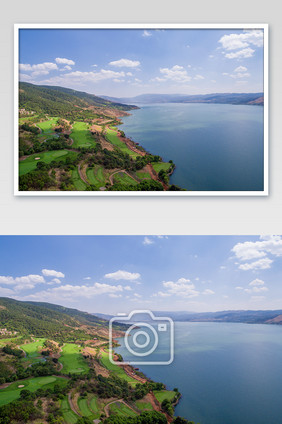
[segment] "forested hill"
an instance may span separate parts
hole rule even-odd
[[[132,106],[110,101],[88,93],[57,86],[41,86],[23,82],[19,82],[19,109],[24,109],[28,111],[32,111],[38,113],[45,113],[53,116],[70,117],[74,113],[77,115],[78,110],[84,113],[88,109],[94,111],[102,108],[105,109],[117,111],[127,111],[136,107]]]
[[[0,300],[0,328],[5,328],[9,331],[16,331],[21,334],[32,334],[39,337],[51,337],[62,339],[69,335],[75,336],[80,338],[90,332],[95,332],[107,334],[108,324],[105,320],[90,314],[73,309],[53,304],[36,302],[24,302],[2,297]]]
[[[216,93],[200,95],[164,94],[144,94],[134,97],[120,98],[116,98],[107,96],[103,96],[105,99],[118,102],[125,103],[153,103],[210,103],[225,104],[248,105],[264,105],[264,94],[261,92],[258,93]]]

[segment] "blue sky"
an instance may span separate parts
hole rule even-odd
[[[58,85],[85,91],[95,94],[121,97],[149,93],[194,94],[228,92],[263,92],[263,30],[205,29],[168,29],[164,30],[140,29],[21,29],[19,43],[20,80],[37,84]]]
[[[45,301],[92,312],[108,313],[129,312],[136,309],[142,309],[178,311],[211,311],[233,309],[282,309],[282,237],[231,236],[0,236],[0,295],[23,300]]]

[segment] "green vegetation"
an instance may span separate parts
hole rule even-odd
[[[14,400],[19,398],[22,390],[27,389],[31,392],[34,392],[40,388],[48,389],[52,388],[56,385],[62,386],[66,386],[67,380],[61,377],[49,376],[45,377],[39,377],[22,380],[18,380],[18,381],[11,384],[6,388],[0,390],[0,406],[10,403]]]
[[[110,412],[113,414],[124,417],[133,417],[137,415],[137,413],[124,404],[120,402],[116,402],[110,405]]]
[[[62,349],[62,354],[60,358],[60,361],[63,365],[63,371],[65,374],[72,373],[86,373],[89,369],[89,368],[86,362],[81,353],[81,348],[80,346],[73,343],[65,343]]]
[[[102,351],[101,354],[101,358],[100,360],[103,366],[107,369],[113,372],[113,374],[119,378],[124,380],[133,385],[133,386],[137,384],[137,381],[131,377],[127,375],[125,371],[120,367],[117,365],[111,363],[109,357],[109,353],[105,351]]]
[[[124,132],[116,128],[121,122],[117,117],[117,110],[119,114],[136,107],[108,101],[93,95],[60,87],[37,86],[27,83],[20,83],[19,102],[20,111],[25,116],[19,116],[19,191],[98,191],[101,187],[108,191],[146,191],[181,190],[176,185],[169,186],[169,176],[175,167],[172,161],[163,164],[161,156],[149,154],[141,147],[133,143],[127,146]],[[78,172],[79,167],[86,170],[86,175],[83,181]],[[125,171],[131,174],[117,173],[112,180],[111,176],[116,170]],[[143,170],[146,165],[151,168],[150,172]],[[151,176],[153,169],[156,173],[153,180]]]
[[[73,424],[77,423],[78,416],[71,410],[67,397],[64,397],[62,401],[61,402],[61,408],[60,408],[65,422],[69,424]]]
[[[101,166],[94,166],[90,168],[87,168],[86,174],[88,179],[90,183],[98,187],[104,187],[106,183],[106,178],[104,174],[103,167]]]
[[[149,172],[145,172],[137,171],[136,174],[138,178],[143,179],[149,179],[151,178]]]
[[[70,135],[70,136],[73,140],[74,141],[72,146],[73,148],[84,147],[88,147],[95,146],[96,144],[94,139],[89,130],[89,124],[88,124],[84,122],[75,122],[73,125],[73,129]]]
[[[135,158],[139,155],[138,154],[129,149],[126,145],[126,144],[121,141],[117,135],[117,131],[109,128],[107,128],[106,133],[106,137],[108,141],[119,148],[122,152],[127,154],[132,157]]]
[[[166,399],[170,401],[173,400],[176,394],[175,391],[159,390],[158,391],[154,391],[154,394],[158,401],[161,403]]]
[[[173,405],[179,398],[180,394],[177,389],[166,391],[164,385],[145,379],[142,383],[127,374],[123,367],[110,363],[109,354],[105,347],[109,341],[104,335],[108,323],[92,315],[77,310],[50,304],[37,302],[22,302],[0,297],[0,328],[6,328],[10,333],[17,332],[17,337],[0,339],[3,346],[0,350],[0,384],[11,383],[0,391],[0,424],[30,423],[39,424],[44,421],[53,424],[90,424],[97,418],[108,424],[130,423],[143,424],[166,423],[165,412],[173,416]],[[161,413],[153,411],[153,406],[145,395],[154,392],[161,403]],[[89,348],[89,340],[101,340],[103,347]],[[120,324],[113,329],[124,330],[128,327]],[[102,375],[101,366],[107,376]],[[107,412],[111,415],[106,418]]]
[[[19,162],[19,176],[24,175],[29,172],[36,169],[38,163],[41,162],[48,164],[55,160],[61,160],[65,161],[66,160],[66,156],[76,156],[75,152],[69,152],[66,150],[59,150],[55,151],[50,151],[46,152],[36,153],[23,160]]]
[[[37,123],[37,125],[42,131],[42,133],[51,133],[53,129],[53,127],[57,124],[58,118],[54,117],[56,118],[49,118],[48,120]]]
[[[42,351],[44,342],[47,339],[41,338],[39,339],[38,339],[34,342],[25,344],[20,346],[20,347],[26,354],[26,360],[30,360],[33,362],[42,361],[43,359],[39,352],[40,348]]]
[[[152,407],[151,403],[140,400],[141,401],[136,401],[136,405],[138,409],[142,411],[145,410],[153,410],[153,405]]]
[[[136,181],[127,174],[122,172],[121,172],[114,175],[114,183],[119,184],[119,183],[123,185],[136,185],[139,183]]]
[[[155,171],[158,173],[162,170],[167,171],[170,169],[171,165],[171,163],[159,162],[161,163],[153,163],[152,165]]]
[[[76,189],[76,190],[81,191],[85,190],[87,186],[85,182],[81,179],[79,173],[78,168],[77,168],[72,171],[72,180],[74,185]]]

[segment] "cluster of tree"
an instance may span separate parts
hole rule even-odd
[[[102,116],[104,108],[112,108],[122,110],[129,110],[134,107],[108,101],[99,97],[87,93],[61,87],[53,87],[39,86],[23,82],[20,83],[19,102],[19,108],[24,108],[28,111],[34,111],[38,113],[43,113],[52,116],[58,116],[70,120],[82,120],[97,117],[97,112],[90,108],[92,106],[102,107],[101,114]]]
[[[62,414],[58,401],[62,399],[67,394],[71,387],[71,383],[63,387],[55,384],[53,388],[44,389],[40,387],[36,392],[32,392],[26,389],[21,390],[19,399],[1,407],[0,408],[0,424],[10,424],[11,422],[24,423],[33,421],[37,419],[44,419],[47,411],[47,417],[47,421],[52,424],[63,423]],[[48,398],[48,405],[46,412],[43,412],[42,404],[43,405],[41,398]]]
[[[15,348],[13,348],[9,345],[7,345],[2,348],[2,350],[3,352],[9,355],[12,355],[18,358],[20,358],[24,356],[24,354],[22,350]]]
[[[31,133],[36,135],[40,133],[40,129],[37,127],[33,125],[29,125],[28,123],[25,123],[20,126],[20,128],[21,130],[31,132]]]
[[[47,171],[38,169],[40,170],[35,170],[28,173],[19,177],[19,190],[22,191],[34,190],[39,191],[48,189],[56,183],[53,178],[50,177]]]

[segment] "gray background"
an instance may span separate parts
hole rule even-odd
[[[282,234],[282,151],[281,128],[282,123],[281,104],[282,87],[281,74],[282,63],[281,44],[282,39],[281,6],[277,0],[238,0],[234,2],[224,0],[200,1],[175,0],[171,2],[160,0],[121,0],[93,1],[85,0],[50,0],[45,2],[30,0],[15,0],[2,5],[0,30],[1,72],[1,93],[0,110],[1,121],[0,144],[0,234],[206,234]],[[14,197],[13,192],[13,23],[269,23],[269,53],[270,57],[269,88],[270,103],[269,112],[270,153],[269,164],[270,197],[192,197],[184,198],[114,197],[110,198],[80,197]]]

